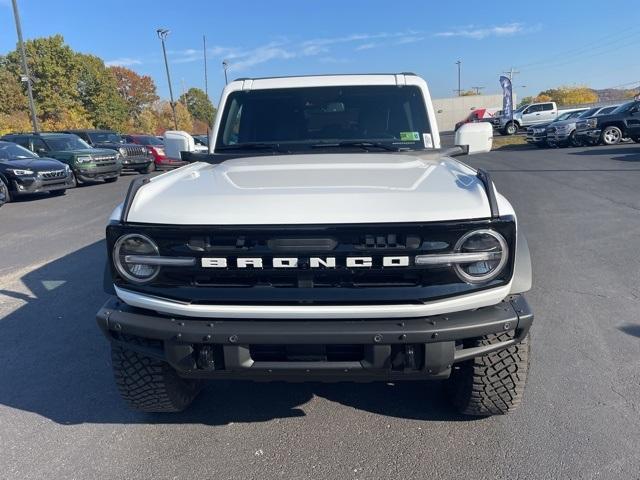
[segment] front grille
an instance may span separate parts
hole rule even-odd
[[[115,155],[92,155],[92,160],[97,163],[109,162],[113,162],[109,164],[114,164],[116,159]]]
[[[43,171],[39,172],[40,177],[44,179],[54,179],[65,178],[66,176],[66,171],[64,170],[53,170],[49,171]]]
[[[142,146],[134,145],[128,145],[119,148],[123,157],[147,156],[147,151],[146,147]]]
[[[467,232],[481,228],[493,228],[502,234],[513,252],[515,232],[513,218],[506,217],[501,219],[417,224],[298,227],[287,226],[277,227],[183,227],[110,225],[107,230],[109,252],[119,236],[133,231],[149,236],[157,243],[161,256],[196,257],[195,265],[188,267],[163,267],[157,277],[148,285],[139,286],[126,284],[124,280],[116,279],[121,285],[151,294],[198,303],[244,303],[259,302],[286,303],[297,302],[328,303],[348,303],[365,301],[375,303],[403,302],[461,294],[506,283],[511,275],[513,258],[511,254],[509,267],[488,285],[474,285],[463,282],[450,265],[432,266],[415,265],[415,255],[446,253],[452,252],[456,242]],[[262,258],[263,268],[238,268],[237,258]],[[298,258],[298,265],[289,269],[273,267],[273,258]],[[202,258],[225,258],[228,262],[225,268],[207,268],[202,266]],[[371,267],[348,267],[345,259],[355,257],[371,257]],[[400,266],[383,266],[384,257],[408,257],[408,264]],[[335,259],[335,267],[311,266],[311,258],[325,260],[330,257]]]

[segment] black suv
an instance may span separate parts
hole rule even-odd
[[[100,148],[113,149],[119,153],[123,169],[135,170],[139,173],[151,173],[154,169],[154,158],[149,153],[146,147],[132,143],[127,143],[125,139],[115,131],[109,130],[103,130],[84,129],[80,130],[68,130],[64,133],[71,133],[77,135],[90,145],[96,148]]]
[[[67,188],[73,187],[72,174],[69,166],[54,159],[39,157],[34,153],[12,142],[0,141],[0,205],[9,202],[13,197],[25,194],[48,192],[53,195],[63,195]]]
[[[612,145],[619,144],[624,138],[630,138],[636,142],[640,142],[640,101],[635,100],[619,106],[608,115],[601,115],[585,119],[576,123],[576,137],[586,143]]]

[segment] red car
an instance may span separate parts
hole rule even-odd
[[[166,156],[163,141],[153,135],[137,134],[133,135],[125,135],[124,137],[128,143],[129,142],[141,145],[146,146],[150,154],[153,156],[154,160],[155,169],[162,170],[180,167],[188,163],[188,162],[177,159],[173,159]]]
[[[455,125],[454,131],[456,131],[463,125],[467,123],[487,122],[491,122],[493,115],[488,109],[484,108],[480,108],[471,112],[468,117],[463,120],[459,122]]]

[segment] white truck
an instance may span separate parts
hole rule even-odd
[[[553,121],[558,115],[558,108],[555,102],[542,102],[523,105],[513,111],[513,117],[509,116],[501,116],[494,121],[494,126],[504,135],[514,135],[522,128],[540,124],[547,124]]]
[[[511,204],[497,191],[488,173],[455,160],[453,156],[491,150],[492,127],[485,123],[462,125],[455,138],[460,146],[443,150],[427,84],[418,75],[404,74],[348,75],[239,79],[224,87],[213,131],[211,154],[202,154],[201,161],[155,177],[133,181],[123,203],[113,212],[106,230],[108,259],[105,270],[105,290],[112,295],[97,314],[97,323],[111,343],[112,363],[119,392],[132,408],[144,411],[178,411],[188,407],[206,380],[235,379],[314,381],[390,381],[446,379],[452,404],[462,413],[482,416],[509,413],[521,403],[529,364],[528,333],[534,317],[523,295],[531,286],[531,266],[528,247]],[[415,382],[417,396],[424,383]]]

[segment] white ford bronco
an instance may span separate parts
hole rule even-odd
[[[194,155],[199,159],[172,172],[132,182],[124,202],[113,212],[106,230],[108,257],[105,273],[105,290],[113,295],[97,314],[98,324],[111,343],[113,369],[120,393],[133,409],[154,412],[179,411],[191,404],[206,379],[237,379],[311,381],[416,381],[416,388],[423,388],[423,380],[446,379],[452,404],[465,415],[507,414],[521,404],[528,368],[528,333],[534,317],[522,293],[531,288],[531,266],[527,244],[510,203],[497,192],[489,174],[453,159],[458,155],[491,150],[492,127],[485,123],[463,125],[456,134],[457,147],[443,150],[427,83],[412,73],[242,79],[225,86],[207,153]]]

